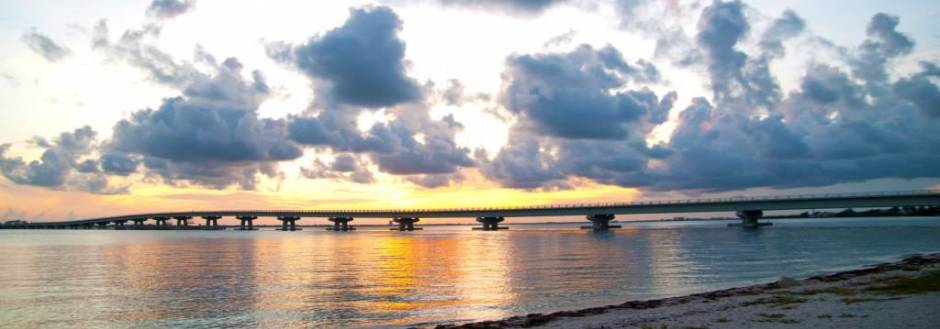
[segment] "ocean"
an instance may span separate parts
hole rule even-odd
[[[295,232],[264,230],[251,232],[223,231],[0,230],[0,324],[5,328],[157,328],[250,327],[296,328],[403,327],[495,319],[511,316],[620,303],[630,300],[660,298],[773,281],[783,276],[798,278],[893,260],[909,254],[940,251],[940,218],[773,219],[774,226],[753,230],[726,227],[730,221],[620,223],[624,228],[606,232],[581,231],[576,225],[511,225],[509,230],[494,232],[473,231],[470,226],[430,226],[419,232],[395,232],[379,226],[340,233],[311,228]]]

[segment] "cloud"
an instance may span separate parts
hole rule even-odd
[[[750,24],[745,14],[747,6],[739,1],[722,2],[717,0],[702,10],[698,25],[699,30],[696,36],[696,43],[705,50],[703,59],[708,71],[709,85],[711,89],[714,102],[721,107],[735,106],[744,111],[756,111],[775,106],[783,96],[779,85],[770,70],[770,62],[778,57],[774,52],[783,50],[776,48],[777,44],[790,37],[796,28],[798,16],[789,16],[785,13],[783,18],[776,20],[771,29],[766,32],[762,41],[771,49],[763,48],[766,52],[758,56],[751,56],[738,49],[738,44],[746,37],[750,30]]]
[[[204,76],[191,63],[177,61],[167,53],[148,43],[160,35],[161,27],[155,24],[148,24],[138,29],[128,29],[115,41],[110,40],[108,23],[104,20],[100,20],[93,30],[92,43],[93,49],[101,50],[113,59],[123,61],[148,73],[153,81],[174,88],[182,88],[190,84],[192,80]]]
[[[736,49],[736,44],[748,33],[750,26],[744,14],[744,4],[739,1],[722,2],[715,0],[711,6],[707,7],[702,11],[698,26],[699,31],[696,37],[697,43],[706,50],[706,63],[709,71],[711,87],[714,92],[714,99],[719,100],[734,96],[735,88],[740,86],[743,80],[742,71],[747,61],[748,55]]]
[[[34,145],[44,149],[39,159],[27,162],[20,157],[8,156],[10,144],[0,145],[0,172],[8,179],[16,184],[38,186],[53,189],[83,191],[102,194],[118,194],[127,192],[126,187],[117,187],[109,185],[107,178],[97,171],[97,166],[95,161],[87,158],[99,148],[96,139],[97,133],[88,126],[69,132],[63,132],[51,141],[41,138],[34,138]]]
[[[929,78],[940,78],[940,69],[936,64],[928,63],[922,63],[923,71],[906,78],[903,78],[894,83],[893,90],[901,97],[909,101],[924,113],[934,119],[940,119],[940,89],[937,84],[932,82]]]
[[[271,178],[281,178],[283,174],[278,171],[276,163],[272,162],[232,162],[218,161],[186,162],[172,161],[160,158],[145,156],[142,161],[148,177],[156,178],[161,182],[175,186],[197,185],[217,189],[223,189],[234,185],[245,190],[257,190],[258,176],[265,176]]]
[[[14,88],[19,87],[20,83],[18,79],[12,75],[5,73],[0,73],[0,80],[1,80],[7,85]]]
[[[645,157],[662,157],[669,152],[658,147],[649,148],[644,139],[654,126],[665,121],[677,96],[673,91],[661,98],[647,88],[632,90],[624,88],[631,83],[647,83],[659,81],[658,71],[651,64],[638,60],[636,65],[628,64],[620,52],[610,46],[596,50],[586,44],[568,53],[553,53],[514,55],[507,60],[500,99],[504,106],[519,118],[511,128],[509,141],[492,160],[479,159],[484,175],[508,187],[528,189],[547,188],[568,188],[568,177],[583,177],[606,183],[635,183],[645,166]]]
[[[404,42],[396,36],[403,23],[391,9],[384,7],[351,8],[350,16],[343,25],[296,46],[279,43],[269,45],[269,55],[305,73],[314,83],[315,101],[304,115],[289,117],[287,125],[288,136],[295,142],[321,149],[328,149],[336,153],[352,153],[365,156],[382,172],[400,176],[419,185],[431,187],[463,179],[459,168],[476,166],[467,148],[457,146],[453,138],[462,127],[451,115],[435,121],[430,115],[431,105],[424,95],[433,94],[433,82],[421,87],[405,73]],[[363,181],[368,175],[350,175],[323,164],[316,164],[305,171],[304,176],[315,178],[341,178]],[[390,120],[376,123],[365,131],[360,131],[356,120],[363,111],[383,111]],[[451,82],[449,89],[443,93],[442,97],[456,103],[467,99],[458,82]]]
[[[233,58],[229,58],[216,68],[215,74],[211,76],[197,76],[183,88],[181,96],[165,99],[159,108],[142,110],[133,113],[130,119],[121,120],[114,126],[114,135],[109,146],[116,151],[169,161],[171,164],[146,166],[161,171],[159,176],[169,179],[185,179],[215,187],[226,187],[225,177],[232,178],[228,183],[237,184],[243,187],[254,187],[253,183],[246,183],[245,177],[257,172],[270,173],[269,167],[258,166],[257,162],[273,162],[296,159],[302,155],[301,149],[289,139],[287,121],[283,119],[263,119],[258,117],[256,112],[259,105],[267,96],[269,89],[258,71],[253,72],[251,81],[241,77],[242,65]],[[190,172],[167,172],[175,170],[190,170]],[[213,166],[214,170],[199,168]]]
[[[85,159],[77,164],[75,168],[78,172],[85,173],[95,173],[99,172],[99,164],[97,160],[91,159]]]
[[[552,184],[564,184],[565,174],[557,165],[558,159],[549,152],[543,151],[541,143],[536,138],[523,134],[512,135],[508,142],[491,162],[487,162],[482,168],[484,175],[506,187],[526,189],[533,189]]]
[[[468,102],[485,102],[490,100],[490,95],[483,93],[472,94],[470,95],[466,94],[464,85],[458,79],[449,79],[446,84],[443,91],[439,91],[439,96],[444,103],[448,105],[458,106],[463,105]]]
[[[196,1],[194,0],[186,0],[182,1],[178,0],[153,0],[150,4],[147,10],[147,14],[158,18],[165,19],[173,18],[191,11],[195,7]]]
[[[936,66],[925,64],[922,71],[900,79],[893,83],[887,81],[885,65],[888,59],[908,53],[914,42],[894,30],[898,23],[897,18],[878,13],[867,28],[869,37],[856,51],[845,56],[852,72],[845,72],[834,66],[811,64],[799,82],[800,88],[776,102],[766,102],[766,114],[759,116],[739,106],[759,97],[750,88],[720,99],[714,106],[701,98],[682,113],[668,145],[673,154],[646,175],[656,182],[647,189],[720,191],[754,187],[809,187],[884,178],[940,177],[940,170],[926,164],[940,160],[935,151],[940,149],[940,138],[935,136],[936,122],[930,109],[937,107],[940,91],[928,78],[937,74]],[[767,60],[762,59],[747,59],[746,64]],[[732,80],[739,78],[731,75],[724,78]],[[772,81],[774,76],[767,76],[765,80]]]
[[[56,62],[70,55],[71,53],[70,49],[57,43],[49,37],[39,33],[34,27],[22,35],[21,39],[31,50],[40,55],[49,62]]]
[[[301,174],[305,177],[313,179],[325,178],[330,179],[346,180],[362,184],[373,183],[375,180],[371,171],[366,168],[366,162],[353,155],[347,154],[340,154],[335,157],[333,163],[328,165],[319,160],[314,161],[312,167],[301,167]]]
[[[109,153],[101,156],[100,163],[101,168],[104,172],[121,176],[127,176],[136,172],[140,162],[138,160],[124,154],[116,153]]]
[[[300,147],[288,137],[288,120],[261,118],[257,115],[258,106],[270,96],[271,90],[263,74],[256,70],[246,74],[242,64],[235,58],[228,58],[220,62],[197,46],[193,59],[209,70],[204,72],[191,62],[174,58],[150,43],[160,32],[160,26],[151,24],[138,29],[128,29],[115,41],[109,40],[107,23],[102,21],[96,26],[93,47],[148,73],[153,81],[179,90],[179,96],[165,98],[157,109],[149,108],[133,112],[129,118],[121,120],[115,125],[112,139],[106,144],[108,153],[126,154],[132,159],[142,159],[145,176],[160,179],[171,185],[194,184],[215,188],[224,188],[233,184],[245,189],[255,189],[257,175],[280,177],[275,163],[299,158],[303,153]],[[112,158],[112,170],[104,169],[109,174],[128,174],[130,162]]]
[[[657,103],[649,100],[638,118],[604,116],[605,103],[586,101],[569,102],[600,112],[604,122],[593,122],[594,112],[579,113],[587,120],[576,117],[560,119],[531,110],[526,106],[539,105],[546,109],[562,109],[560,101],[573,90],[614,99],[618,94],[629,92],[629,81],[614,74],[617,61],[603,61],[601,57],[548,54],[514,56],[507,64],[501,101],[521,119],[511,130],[509,141],[492,160],[480,159],[484,175],[506,187],[529,189],[568,187],[575,178],[651,191],[724,191],[758,187],[782,188],[811,187],[886,178],[940,178],[940,167],[930,165],[940,161],[940,138],[937,134],[937,111],[940,106],[940,90],[935,82],[940,73],[935,63],[924,63],[920,71],[890,82],[869,72],[886,72],[887,60],[907,54],[914,42],[895,30],[899,22],[890,16],[876,15],[868,26],[868,38],[855,51],[847,50],[844,58],[851,71],[845,72],[840,65],[811,64],[797,83],[799,88],[783,95],[769,66],[771,60],[785,55],[770,41],[781,41],[801,32],[795,13],[778,18],[760,38],[756,57],[738,48],[750,28],[743,3],[718,1],[703,9],[696,41],[705,49],[703,63],[707,68],[714,101],[699,97],[680,113],[674,129],[665,144],[647,145],[645,138],[656,124],[662,123],[678,95],[666,94]],[[605,128],[619,133],[606,135],[583,134],[577,127],[606,127],[613,121],[621,128]],[[870,67],[860,68],[862,58]],[[523,65],[517,58],[531,60]]]
[[[35,160],[27,164],[21,158],[7,158],[4,154],[0,154],[4,157],[0,160],[0,167],[5,177],[18,184],[31,185],[47,187],[58,187],[63,185],[68,174],[71,168],[61,154],[52,150],[45,150],[39,160]],[[4,148],[0,149],[6,153],[10,144],[6,144]]]
[[[562,46],[566,45],[572,42],[573,38],[578,33],[574,29],[570,29],[570,30],[566,32],[552,37],[543,44],[543,47]]]
[[[279,44],[270,46],[269,53],[275,58],[296,66],[311,78],[328,84],[330,97],[337,103],[373,108],[386,107],[418,100],[421,96],[417,82],[406,74],[407,64],[404,60],[405,43],[396,36],[402,27],[402,22],[392,10],[386,7],[351,8],[349,18],[342,26],[310,39],[305,43],[294,46]]]
[[[431,122],[424,122],[423,129],[415,129],[402,121],[398,120],[385,125],[375,125],[370,132],[373,137],[384,142],[389,152],[372,152],[371,157],[374,162],[382,171],[395,175],[436,174],[456,173],[459,167],[473,167],[474,163],[469,156],[469,150],[456,145],[453,139],[453,134],[457,130],[444,128]],[[424,140],[420,141],[416,137],[415,131],[423,131]]]
[[[619,51],[610,46],[597,50],[585,44],[569,53],[557,53],[511,56],[507,61],[500,100],[507,109],[520,116],[536,130],[543,134],[566,138],[605,139],[625,138],[629,132],[629,124],[656,110],[659,102],[655,94],[648,90],[615,91],[629,81],[658,81],[659,74],[653,65],[640,60],[636,66],[626,63]]]
[[[783,46],[783,42],[803,32],[807,23],[792,10],[786,10],[781,16],[773,21],[768,29],[764,31],[760,41],[760,46],[764,51],[772,56],[781,57],[785,55],[785,51]]]
[[[892,58],[910,53],[915,45],[914,41],[904,34],[896,30],[900,22],[899,17],[883,13],[878,13],[871,18],[866,30],[867,39],[859,47],[859,51],[853,62],[854,74],[867,81],[885,81],[888,77],[885,65]]]
[[[444,6],[458,6],[477,9],[494,9],[509,13],[518,14],[531,15],[538,14],[560,3],[569,2],[568,0],[517,0],[513,1],[493,0],[439,0]]]
[[[326,111],[315,117],[296,117],[292,119],[289,130],[291,138],[302,144],[328,148],[335,152],[353,152],[367,155],[380,171],[395,175],[407,176],[433,174],[444,176],[453,174],[454,179],[462,178],[458,173],[459,168],[475,166],[475,162],[469,157],[470,149],[458,146],[454,141],[454,136],[461,127],[450,115],[440,120],[432,120],[429,115],[429,108],[421,103],[409,106],[392,109],[395,119],[385,122],[375,124],[365,132],[359,132],[354,120],[343,120],[333,115],[337,112]],[[308,177],[336,178],[330,175],[322,174],[320,169],[316,174],[304,175]]]

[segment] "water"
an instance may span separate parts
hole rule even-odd
[[[433,227],[422,231],[403,233],[376,229],[336,234],[311,228],[299,232],[175,231],[54,231],[0,230],[0,324],[7,328],[293,327],[394,327],[501,318],[521,314],[588,307],[640,299],[658,298],[771,281],[785,275],[799,277],[892,260],[911,253],[940,251],[940,220],[932,218],[776,220],[774,227],[758,230],[727,228],[725,222],[635,223],[614,232],[598,234],[568,226],[515,226],[509,231],[491,232],[471,231],[468,226]]]

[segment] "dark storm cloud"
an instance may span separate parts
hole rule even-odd
[[[269,50],[273,58],[292,63],[310,77],[330,84],[330,96],[338,103],[374,108],[392,106],[417,100],[422,96],[417,81],[407,76],[404,58],[405,44],[397,35],[402,27],[402,22],[392,10],[386,7],[350,9],[350,15],[344,25],[312,38],[305,43],[296,46],[280,45],[272,45]]]
[[[97,149],[96,132],[87,126],[70,132],[63,132],[51,141],[41,138],[34,138],[34,145],[44,149],[40,158],[27,163],[20,157],[8,156],[10,144],[0,145],[0,170],[4,177],[17,184],[38,186],[52,189],[75,190],[103,194],[127,193],[126,187],[119,187],[109,186],[107,179],[97,171],[97,165],[93,159],[84,159]]]
[[[182,1],[178,0],[153,0],[150,4],[147,10],[147,14],[160,18],[172,18],[183,14],[193,9],[196,2],[195,0],[186,0]]]
[[[34,27],[22,35],[21,40],[32,50],[50,62],[56,62],[66,57],[72,53],[68,48],[57,43],[49,37],[39,33]]]
[[[651,64],[640,61],[636,67],[626,63],[619,51],[609,46],[595,51],[591,46],[583,45],[569,53],[559,53],[511,56],[507,61],[502,92],[500,98],[506,108],[531,122],[535,129],[547,135],[569,138],[604,139],[624,138],[629,132],[627,125],[648,113],[655,112],[659,103],[656,95],[647,90],[636,90],[621,92],[612,92],[628,81],[657,81],[659,76],[657,70]]]
[[[774,20],[769,28],[765,30],[761,38],[760,45],[764,51],[772,56],[780,57],[785,55],[784,51],[783,42],[803,32],[807,23],[792,10],[785,10],[781,17]]]

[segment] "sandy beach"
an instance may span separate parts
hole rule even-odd
[[[643,301],[630,301],[622,304],[571,311],[517,316],[501,320],[451,325],[439,325],[438,329],[467,328],[646,328],[654,329],[679,328],[937,328],[940,323],[940,253],[909,256],[900,261],[875,265],[865,268],[812,277],[800,280],[784,278],[772,283],[709,292],[678,297]]]

